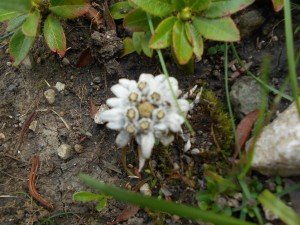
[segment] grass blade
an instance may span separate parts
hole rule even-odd
[[[294,99],[296,102],[296,104],[299,116],[300,118],[300,109],[299,90],[297,76],[296,68],[296,64],[294,48],[293,33],[292,26],[291,9],[290,0],[286,0],[285,2],[284,0],[284,6],[285,30],[287,53],[288,59],[289,73],[290,81],[292,89]]]
[[[100,191],[104,194],[111,196],[117,200],[137,205],[148,208],[153,210],[157,210],[168,213],[180,216],[189,219],[197,221],[200,220],[216,224],[223,225],[254,225],[253,223],[242,221],[232,217],[226,216],[221,214],[217,214],[207,211],[203,211],[197,208],[192,207],[185,205],[163,200],[152,197],[145,196],[125,190],[100,182],[93,178],[87,175],[81,174],[80,177],[83,182],[89,186],[96,189]]]
[[[269,191],[268,190],[264,190],[258,197],[258,199],[260,202],[262,204],[267,208],[269,209],[283,221],[287,224],[290,225],[300,225],[300,216],[295,213],[291,208],[286,205],[278,198]]]

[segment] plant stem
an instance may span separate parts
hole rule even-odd
[[[227,105],[231,122],[232,126],[233,134],[234,132],[235,142],[235,147],[236,147],[239,154],[240,159],[241,158],[241,154],[240,147],[237,136],[236,130],[236,126],[235,124],[233,112],[230,99],[229,93],[228,76],[228,47],[227,43],[225,43],[224,60],[224,71],[225,89]]]
[[[177,100],[177,96],[173,89],[172,85],[169,78],[169,73],[167,69],[165,61],[162,54],[161,50],[156,50],[159,57],[160,62],[163,72],[167,79],[168,84],[170,88],[173,98],[174,99],[176,103],[176,107],[177,107],[180,114],[184,119],[186,127],[188,128],[192,135],[196,134],[195,133],[191,125],[187,119],[186,118],[182,110],[181,109],[179,104]],[[147,16],[148,22],[152,36],[154,33],[154,28],[152,20],[150,15],[148,13]]]
[[[300,109],[299,92],[297,76],[296,67],[293,36],[292,25],[291,11],[290,0],[285,0],[284,3],[285,32],[286,40],[287,54],[288,58],[289,74],[292,90],[294,99],[295,100],[298,111],[299,116],[300,118]]]

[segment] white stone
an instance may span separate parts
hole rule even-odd
[[[71,157],[70,156],[72,155],[72,148],[71,146],[66,144],[62,144],[57,150],[58,156],[63,159],[67,159]]]
[[[276,175],[285,176],[300,175],[300,121],[296,107],[294,102],[272,122],[267,126],[263,130],[255,146],[255,152],[252,164],[253,169],[254,169],[265,175]],[[247,143],[246,149],[248,150],[252,139]]]
[[[56,89],[60,92],[64,90],[65,88],[65,84],[60,82],[57,82],[55,86]]]
[[[95,115],[94,118],[94,122],[98,124],[103,124],[107,121],[105,121],[100,118],[100,114],[105,111],[109,109],[109,108],[106,104],[102,104],[104,105],[101,105],[99,109]]]
[[[55,98],[56,94],[54,90],[52,89],[48,89],[48,90],[44,92],[44,95],[47,100],[49,103],[49,104],[53,104],[55,102]]]
[[[140,192],[144,195],[147,196],[151,196],[152,194],[150,187],[148,183],[143,184],[140,188]]]

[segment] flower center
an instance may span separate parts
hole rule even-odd
[[[190,8],[188,7],[186,7],[180,11],[179,14],[179,18],[184,21],[186,21],[190,20],[192,16],[192,12]]]
[[[129,96],[129,100],[132,102],[136,102],[138,98],[138,94],[134,92],[132,92]]]
[[[142,103],[138,106],[138,111],[141,117],[148,118],[150,118],[152,114],[152,113],[155,108],[152,104],[147,101],[146,101]]]
[[[126,127],[126,131],[131,134],[135,133],[135,129],[134,125],[130,124]]]
[[[147,83],[145,82],[140,82],[138,83],[138,87],[141,91],[142,90],[146,87]]]
[[[154,91],[151,95],[152,100],[156,101],[157,103],[161,98],[161,97],[159,93],[155,92]]]
[[[147,121],[144,121],[140,123],[140,127],[142,131],[147,131],[149,129],[150,125],[151,124]]]
[[[132,120],[136,117],[136,113],[134,109],[128,109],[127,114],[126,114],[128,118],[128,119]]]
[[[159,119],[159,120],[165,117],[165,115],[164,111],[161,110],[157,112],[157,119]]]

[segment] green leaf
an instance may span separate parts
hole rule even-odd
[[[86,13],[87,13],[89,7],[85,2],[84,0],[67,0],[69,1],[61,0],[51,0],[50,5],[51,3],[50,11],[59,16],[65,18],[72,19],[80,16]]]
[[[31,0],[1,0],[0,3],[0,9],[11,11],[24,12],[29,12],[32,6],[31,4]]]
[[[123,2],[118,2],[114,4],[110,7],[110,12],[112,16],[115,20],[120,19],[122,19],[133,9],[131,5],[126,1],[121,1]]]
[[[24,15],[21,15],[17,17],[12,19],[8,22],[8,27],[7,25],[6,31],[9,32],[14,30],[20,27],[24,21],[25,21],[28,16],[28,14]]]
[[[172,44],[174,51],[176,57],[180,65],[181,64],[182,65],[188,63],[191,58],[192,58],[193,52],[192,48],[189,42],[188,41],[185,30],[185,26],[183,22],[181,20],[177,20],[174,25],[173,27],[172,38]]]
[[[186,5],[185,1],[183,0],[172,0],[172,4],[175,10],[179,11],[185,7]]]
[[[77,192],[73,194],[73,200],[78,201],[85,202],[94,201],[98,201],[102,199],[103,197],[103,195],[93,193],[84,191],[79,191],[81,192]]]
[[[282,9],[284,4],[284,0],[272,0],[273,6],[275,11],[278,12]]]
[[[142,50],[142,40],[144,36],[144,32],[134,32],[132,36],[133,45],[135,50],[138,54],[140,54]]]
[[[208,8],[211,2],[211,0],[188,0],[187,3],[188,6],[194,11],[202,11]]]
[[[132,39],[128,37],[126,37],[123,41],[124,51],[123,49],[123,54],[120,56],[123,57],[136,51],[135,50],[134,48]]]
[[[197,17],[193,20],[193,24],[197,30],[201,35],[207,39],[218,41],[224,41],[229,42],[238,41],[240,40],[240,36],[239,31],[236,26],[234,22],[230,17],[226,17],[217,19],[210,19],[198,17]]]
[[[23,33],[27,36],[31,36],[32,37],[36,36],[37,32],[41,17],[40,12],[37,10],[33,11],[35,12],[29,14],[25,22],[23,23],[22,28]]]
[[[96,209],[99,213],[103,208],[105,208],[107,204],[107,198],[105,197],[100,200],[99,201],[96,207]]]
[[[133,32],[138,31],[149,31],[150,29],[148,24],[147,15],[144,11],[138,8],[133,10],[125,16],[123,23],[124,27]],[[161,20],[157,17],[153,17],[152,20],[155,27],[159,22]]]
[[[193,48],[193,52],[198,60],[200,61],[202,57],[204,50],[203,38],[202,37],[197,31],[193,25],[189,23],[185,23],[185,27],[187,36],[189,41],[191,44]]]
[[[123,22],[125,27],[131,31],[145,31],[149,30],[149,27],[146,14],[143,10],[139,9],[134,9],[136,10],[132,10],[129,14],[128,13],[125,17]]]
[[[215,224],[230,225],[254,225],[253,223],[247,222],[228,216],[207,211],[203,211],[198,208],[193,207],[169,201],[159,199],[156,197],[152,197],[144,196],[140,194],[121,189],[98,181],[91,177],[86,175],[80,175],[81,180],[89,186],[96,189],[100,191],[106,195],[113,196],[115,199],[132,204],[138,205],[142,207],[147,208],[154,210],[168,213],[172,215],[177,215],[189,219],[196,221],[200,221],[199,220]]]
[[[149,43],[151,48],[156,49],[160,49],[165,48],[171,45],[171,41],[172,41],[171,37],[172,31],[174,24],[177,20],[177,17],[173,16],[172,16],[163,20],[157,27],[154,34],[151,38]]]
[[[143,51],[146,56],[151,58],[153,54],[153,49],[149,48],[149,42],[151,37],[151,33],[150,31],[146,33],[145,33],[142,40],[141,44],[142,48]]]
[[[230,0],[226,1],[212,2],[207,10],[204,11],[203,16],[204,16],[208,18],[216,18],[228,16],[234,13],[243,9],[252,4],[255,0]]]
[[[20,29],[16,31],[12,37],[9,44],[9,50],[10,54],[14,61],[14,66],[18,66],[27,55],[30,50],[30,49],[34,42],[34,37],[31,37],[25,36],[21,30],[22,29]]]
[[[165,0],[131,0],[132,2],[142,9],[148,13],[159,17],[163,17],[169,15],[173,12],[173,7],[171,3]]]
[[[43,28],[44,35],[46,42],[51,50],[54,52],[58,53],[61,57],[63,57],[66,51],[66,39],[63,28],[61,25],[59,20],[52,15],[50,14],[45,21],[44,26],[44,30]]]
[[[300,215],[296,214],[292,209],[286,205],[278,198],[269,191],[265,189],[258,197],[259,202],[265,207],[270,210],[276,215],[285,223],[288,225],[300,225]]]
[[[2,9],[0,9],[0,22],[2,22],[9,19],[16,17],[18,14],[18,12],[10,11]]]

